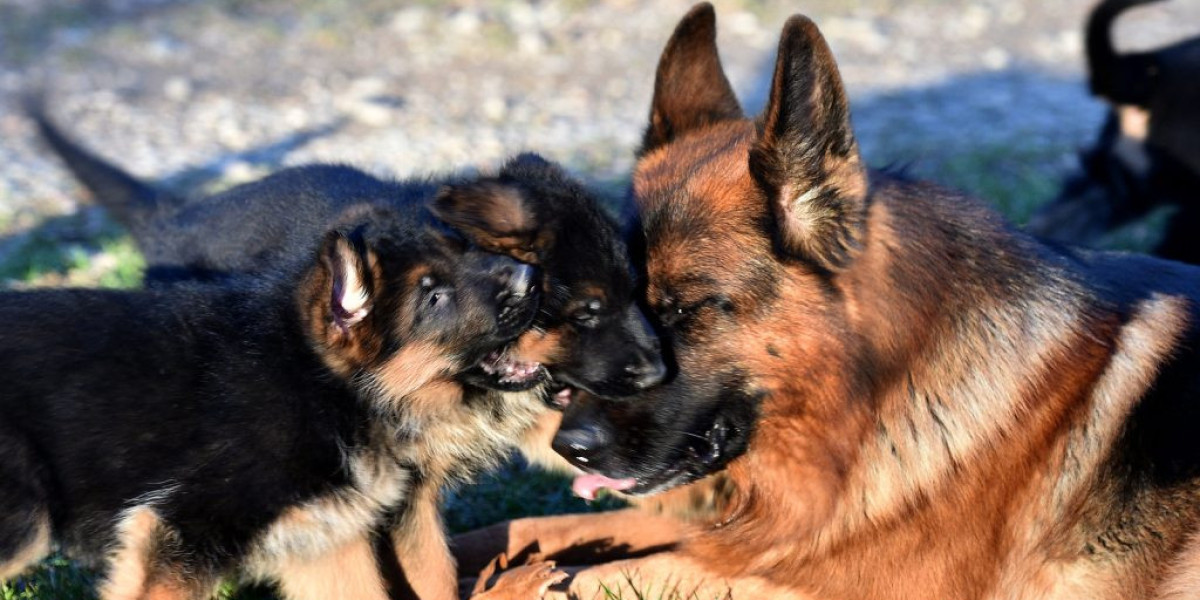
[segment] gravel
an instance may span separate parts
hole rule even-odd
[[[320,161],[348,162],[374,172],[400,176],[491,167],[520,150],[534,149],[615,190],[627,177],[648,109],[654,69],[661,47],[690,2],[671,0],[432,2],[233,0],[0,0],[0,237],[36,227],[48,217],[74,213],[83,196],[56,162],[33,138],[31,125],[15,110],[22,91],[44,87],[57,119],[88,145],[142,176],[190,189],[253,178],[281,166]],[[1075,0],[817,0],[802,2],[716,1],[723,61],[748,110],[761,108],[780,26],[789,14],[803,10],[819,24],[833,48],[848,86],[864,154],[871,163],[909,162],[920,175],[938,179],[940,167],[964,153],[995,149],[1036,150],[1048,169],[1058,174],[1071,168],[1071,152],[1091,139],[1105,108],[1084,92],[1081,28],[1091,3]],[[1119,47],[1148,48],[1200,33],[1200,3],[1173,0],[1129,13],[1118,25]]]

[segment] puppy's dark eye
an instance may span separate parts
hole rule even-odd
[[[449,286],[442,284],[433,276],[426,275],[421,278],[418,283],[420,288],[422,306],[426,310],[431,310],[440,309],[448,305],[453,300],[453,288]]]

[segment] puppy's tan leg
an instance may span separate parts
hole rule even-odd
[[[117,525],[117,543],[115,551],[109,556],[107,576],[100,589],[100,597],[104,600],[197,600],[211,596],[214,582],[195,573],[184,574],[159,561],[160,554],[172,541],[171,536],[152,507],[139,506],[126,511]]]
[[[370,541],[364,537],[350,542],[320,558],[306,561],[291,561],[282,567],[278,575],[283,596],[289,600],[387,600],[387,596]]]
[[[4,581],[19,574],[50,553],[51,548],[50,525],[48,518],[43,514],[35,516],[26,523],[18,524],[13,532],[17,535],[17,539],[10,541],[15,542],[16,548],[10,555],[0,556],[0,581]],[[10,528],[5,527],[4,532],[9,534]],[[14,517],[27,518],[23,515],[13,515]]]
[[[421,600],[458,600],[456,565],[449,550],[437,500],[437,491],[423,488],[415,489],[410,510],[391,533],[396,556],[404,575],[412,589]]]
[[[572,577],[565,590],[553,590],[544,597],[548,600],[602,600],[609,597],[630,598],[649,598],[723,600],[811,600],[812,596],[778,586],[760,578],[725,578],[713,574],[694,561],[676,552],[666,552],[638,559],[618,561],[577,571]]]
[[[671,549],[678,541],[688,525],[674,518],[650,514],[640,509],[625,509],[611,512],[517,519],[455,536],[451,544],[462,574],[478,573],[496,555],[503,553],[511,557],[512,563],[521,564],[535,551],[560,564],[583,565]]]

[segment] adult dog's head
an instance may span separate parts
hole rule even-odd
[[[859,276],[853,268],[864,240],[868,181],[850,126],[847,98],[830,51],[812,21],[796,15],[784,27],[767,107],[757,121],[745,118],[722,70],[715,45],[715,20],[712,8],[706,4],[695,7],[679,24],[660,59],[651,114],[632,184],[645,236],[648,303],[657,316],[678,372],[670,383],[624,403],[591,401],[568,413],[554,448],[588,474],[576,480],[576,491],[586,496],[604,486],[644,495],[689,482],[718,470],[743,455],[790,465],[792,478],[836,473],[864,419],[864,407],[845,403],[858,379],[846,374],[854,344],[855,303],[844,291]]]

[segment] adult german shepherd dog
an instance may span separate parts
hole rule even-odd
[[[858,153],[845,92],[831,52],[811,20],[794,15],[783,29],[767,106],[758,120],[745,119],[719,63],[712,7],[697,6],[680,23],[661,57],[652,110],[632,185],[645,234],[649,305],[656,310],[678,372],[669,383],[623,402],[598,402],[559,431],[559,451],[591,476],[589,486],[612,485],[636,496],[671,490],[721,471],[733,485],[733,496],[717,517],[693,527],[676,526],[678,540],[663,553],[582,570],[570,585],[572,595],[591,599],[600,586],[659,594],[666,585],[689,597],[780,598],[1184,598],[1200,594],[1200,441],[1199,269],[1147,257],[1051,248],[1011,228],[981,203],[946,190],[868,169]],[[631,527],[592,527],[595,517],[575,516],[512,529],[553,540],[635,546],[650,517],[635,519]]]

